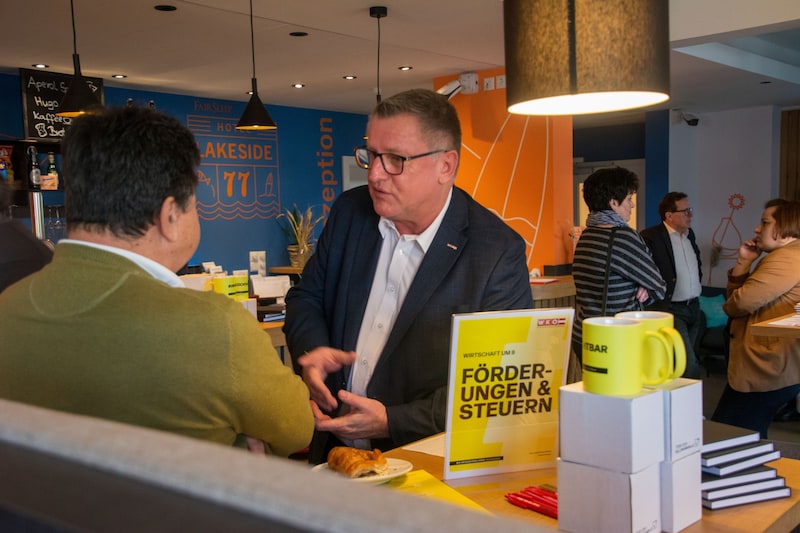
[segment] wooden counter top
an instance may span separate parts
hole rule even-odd
[[[570,274],[569,276],[548,276],[541,278],[535,278],[530,285],[535,308],[564,307],[574,307],[576,290],[573,278]],[[542,283],[543,280],[556,280],[548,283]]]
[[[797,316],[797,313],[790,313],[790,314],[756,323],[751,326],[751,333],[754,335],[759,335],[779,337],[785,337],[800,338],[800,326],[784,325],[773,325],[769,323]]]
[[[702,519],[685,529],[681,533],[763,532],[772,533],[784,533],[790,531],[800,523],[800,461],[786,458],[768,464],[778,469],[778,475],[785,477],[787,486],[792,487],[792,495],[787,498],[717,510],[702,509]],[[450,480],[445,483],[491,512],[528,521],[558,531],[558,521],[533,511],[516,507],[505,500],[505,493],[521,490],[527,486],[545,483],[556,484],[557,473],[555,468],[479,476]],[[413,464],[415,470],[420,469],[425,470],[438,479],[443,480],[443,457],[399,448],[388,452],[385,456],[407,460]]]
[[[263,322],[259,323],[260,327],[270,336],[273,345],[284,363],[285,364],[290,367],[292,367],[291,358],[286,347],[286,339],[282,329],[284,324],[284,321],[272,321],[268,322]]]

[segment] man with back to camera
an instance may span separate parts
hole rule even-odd
[[[268,337],[241,304],[223,295],[186,289],[176,273],[191,258],[199,243],[200,228],[196,205],[198,149],[192,133],[175,119],[150,109],[131,107],[84,115],[75,119],[62,143],[68,237],[57,244],[51,264],[0,293],[0,398],[73,413],[109,419],[229,445],[235,445],[286,456],[308,445],[313,431],[308,391],[303,382],[281,363]]]
[[[662,199],[658,208],[662,223],[645,229],[640,232],[651,252],[654,260],[667,285],[665,298],[648,306],[646,310],[665,311],[674,315],[674,327],[681,334],[686,350],[686,367],[683,377],[697,379],[701,377],[701,369],[694,350],[702,319],[699,303],[702,275],[700,253],[691,225],[693,213],[687,194],[680,192],[669,192]]]
[[[317,246],[298,283],[287,293],[285,330],[290,353],[301,354],[295,365],[309,387],[317,425],[308,460],[313,463],[325,462],[329,448],[341,444],[386,450],[445,430],[451,318],[453,313],[528,308],[533,306],[523,238],[454,184],[460,156],[461,132],[457,113],[445,97],[432,91],[418,89],[397,94],[378,103],[368,122],[367,146],[356,149],[357,164],[369,170],[367,185],[344,192],[334,205]]]

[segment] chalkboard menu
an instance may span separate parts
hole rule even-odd
[[[21,90],[22,100],[24,137],[28,140],[60,141],[72,119],[68,117],[60,117],[56,115],[59,103],[63,98],[72,80],[73,75],[26,69],[20,69]],[[98,100],[102,105],[103,99],[103,83],[102,78],[84,77],[92,91],[99,96]]]

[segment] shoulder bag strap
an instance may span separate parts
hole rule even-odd
[[[607,298],[609,277],[610,264],[612,252],[612,247],[616,231],[618,230],[618,225],[612,228],[609,239],[606,262],[605,267],[605,276],[603,288],[602,310],[601,317],[606,315]]]

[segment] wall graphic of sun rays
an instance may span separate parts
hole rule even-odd
[[[559,264],[571,261],[572,240],[569,236],[572,226],[572,122],[570,117],[532,117],[509,114],[505,108],[505,90],[493,90],[470,95],[458,94],[451,101],[458,111],[462,127],[462,144],[460,168],[456,184],[497,215],[522,236],[526,244],[526,252],[529,269],[547,264]]]

